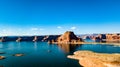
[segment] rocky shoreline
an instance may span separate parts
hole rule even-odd
[[[85,67],[120,67],[120,54],[115,53],[113,54],[98,53],[97,53],[90,51],[77,51],[73,53],[75,54],[73,55],[68,55],[67,57],[72,59],[76,59],[79,60],[79,64]]]
[[[100,40],[99,42],[95,41],[91,42],[85,42],[83,38],[79,37],[78,37],[73,33],[75,32],[70,31],[66,31],[65,33],[57,38],[57,40],[53,40],[48,42],[48,43],[55,44],[102,44],[111,45],[120,46],[120,43],[118,42],[114,42],[110,41],[112,42],[109,42],[105,41],[107,42],[102,42],[101,40],[107,37],[104,35],[100,35],[98,36],[102,38],[98,39]],[[86,38],[88,38],[87,36]],[[91,40],[92,40],[92,39],[91,38]],[[95,40],[96,40],[96,39],[95,38]]]
[[[0,42],[6,42],[13,41],[20,42],[24,41],[37,42],[37,41],[40,42],[38,41],[43,42],[47,42],[51,40],[55,40],[61,35],[46,35],[44,36],[6,36],[0,37]]]
[[[78,36],[73,33],[75,32],[70,31],[66,31],[64,34],[60,35],[52,35],[38,36],[10,36],[0,37],[0,42],[17,41],[15,42],[28,41],[37,42],[38,41],[43,42],[47,42],[51,44],[110,44],[119,46],[120,44],[120,34],[98,34],[93,36],[93,35],[88,36],[86,35],[82,37],[83,36]],[[85,39],[93,40],[93,42],[85,42]]]

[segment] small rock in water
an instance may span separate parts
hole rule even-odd
[[[17,57],[21,56],[24,56],[24,54],[18,53],[20,54],[15,54],[12,56],[19,56]]]
[[[0,56],[0,60],[5,59],[5,56]]]

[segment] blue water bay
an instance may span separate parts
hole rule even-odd
[[[66,57],[68,56],[66,55],[73,54],[74,51],[81,50],[89,50],[102,53],[120,53],[120,47],[116,47],[108,45],[103,45],[99,44],[95,45],[89,44],[80,45],[76,45],[60,44],[49,44],[46,42],[1,42],[0,45],[0,52],[5,52],[2,54],[0,54],[0,56],[5,56],[6,58],[2,60],[0,60],[0,66],[9,67],[80,67],[80,66],[77,60],[73,60]],[[20,57],[13,56],[14,54],[18,54],[16,53],[20,53],[24,54],[24,56],[20,56]]]

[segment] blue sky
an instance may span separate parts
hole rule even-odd
[[[11,35],[37,35],[56,34],[61,34],[66,31],[69,30],[73,31],[77,34],[81,34],[96,33],[118,33],[120,28],[120,0],[0,0],[0,36]]]

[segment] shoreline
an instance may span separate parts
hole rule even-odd
[[[120,46],[120,43],[111,43],[105,42],[107,43],[99,42],[73,42],[75,43],[69,42],[54,42],[50,44],[102,44],[109,45]],[[49,43],[49,42],[48,41],[48,43]]]
[[[74,52],[74,55],[68,55],[67,57],[71,59],[74,59],[79,60],[79,64],[85,67],[120,67],[120,53],[106,54],[108,53],[98,53],[91,51],[78,51]]]

